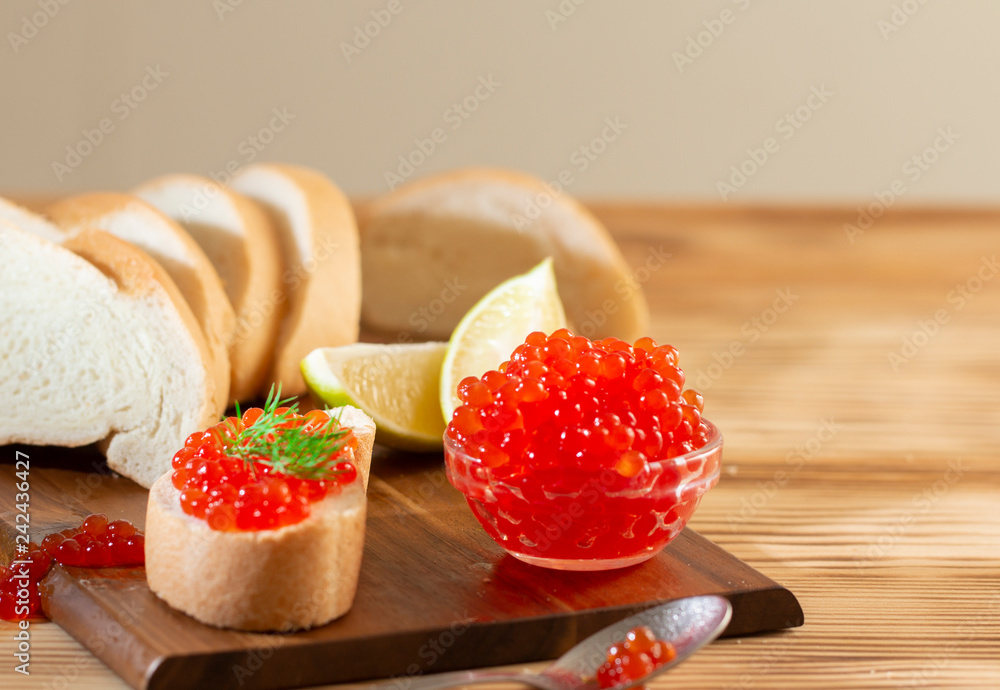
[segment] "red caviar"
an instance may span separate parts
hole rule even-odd
[[[88,516],[79,527],[66,529],[46,536],[39,545],[29,541],[26,554],[20,554],[6,567],[0,566],[0,619],[17,620],[40,615],[41,607],[38,585],[48,572],[54,560],[62,565],[95,568],[140,566],[144,564],[144,537],[130,522],[123,520],[109,522],[105,514]]]
[[[463,403],[455,412],[447,431],[451,438],[493,468],[509,463],[544,469],[574,463],[585,469],[614,469],[624,477],[636,476],[649,461],[681,455],[705,445],[709,430],[702,421],[703,397],[694,390],[681,391],[685,381],[676,349],[669,345],[659,346],[650,338],[639,339],[633,346],[614,338],[593,342],[562,329],[549,336],[535,332],[513,351],[509,361],[479,378],[469,377],[459,383],[458,394]]]
[[[310,504],[339,491],[357,478],[357,470],[353,464],[352,433],[347,429],[341,429],[324,411],[316,410],[304,415],[296,413],[294,408],[278,407],[270,409],[250,408],[239,417],[230,417],[206,431],[192,434],[172,459],[172,483],[181,493],[180,499],[183,512],[206,521],[211,528],[219,531],[275,529],[300,522],[310,514]],[[266,434],[267,443],[280,447],[290,432],[297,432],[298,436],[325,433],[333,427],[340,441],[334,452],[322,458],[316,478],[283,471],[262,455],[247,459],[239,457],[240,447],[252,426],[266,422],[274,424],[274,429]]]
[[[596,677],[599,688],[612,688],[622,684],[639,680],[675,658],[676,650],[669,642],[658,640],[652,630],[646,626],[638,626],[627,633],[624,640],[615,643],[609,647],[605,663],[597,670]]]
[[[685,379],[675,348],[643,337],[631,345],[614,337],[595,342],[562,329],[550,335],[532,332],[498,369],[460,381],[457,392],[462,404],[455,411],[444,436],[449,478],[460,489],[488,533],[516,557],[550,567],[581,568],[570,561],[589,560],[591,569],[621,566],[647,559],[679,533],[695,509],[702,493],[717,482],[721,439],[713,425],[702,419],[703,397],[694,390],[683,390]]]

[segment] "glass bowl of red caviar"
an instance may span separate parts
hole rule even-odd
[[[445,437],[445,456],[449,481],[464,494],[473,513],[492,539],[514,557],[531,564],[562,570],[610,570],[640,563],[656,555],[682,531],[701,501],[701,497],[719,481],[723,435],[707,421],[711,430],[708,444],[684,455],[648,463],[648,471],[627,479],[609,468],[597,471],[560,471],[557,477],[538,476],[531,472],[511,472],[488,467],[459,447],[452,439]]]
[[[498,370],[463,380],[457,393],[464,404],[456,410],[443,439],[448,480],[464,495],[475,517],[494,541],[515,558],[534,565],[563,570],[606,570],[631,566],[652,558],[680,533],[699,505],[702,496],[719,481],[723,439],[719,428],[701,416],[703,400],[695,391],[682,391],[684,377],[678,366],[676,349],[643,338],[632,345],[611,338],[594,343],[562,329],[551,336],[532,334]]]

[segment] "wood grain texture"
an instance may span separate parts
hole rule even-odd
[[[680,347],[688,376],[707,375],[706,412],[727,434],[723,478],[700,506],[691,527],[796,592],[803,606],[807,625],[785,633],[720,640],[654,683],[651,688],[997,688],[1000,684],[1000,483],[996,470],[1000,449],[1000,356],[1000,286],[986,266],[1000,247],[1000,212],[993,210],[915,209],[887,214],[851,243],[843,226],[857,218],[855,209],[685,207],[630,204],[593,206],[610,228],[643,281],[653,312],[652,336]],[[33,625],[33,676],[28,682],[0,667],[0,688],[123,688],[122,682],[53,624]],[[944,309],[939,329],[894,369],[888,357]],[[765,325],[779,289],[796,295],[791,307]],[[0,658],[10,659],[12,628],[0,625]],[[733,343],[743,344],[742,354],[726,360]]]

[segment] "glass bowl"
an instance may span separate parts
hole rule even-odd
[[[700,502],[702,495],[718,483],[723,439],[717,427],[705,420],[710,435],[705,446],[680,456],[648,463],[640,473],[627,479],[611,468],[598,471],[578,469],[570,464],[550,470],[534,470],[510,463],[497,468],[488,468],[445,435],[444,444],[447,477],[453,486],[464,494],[468,504],[488,534],[511,555],[529,564],[561,570],[608,570],[637,564],[654,556],[681,532]]]

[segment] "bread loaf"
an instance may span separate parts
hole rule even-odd
[[[168,467],[173,453],[189,434],[218,420],[215,388],[206,341],[183,297],[160,266],[139,249],[99,231],[83,231],[60,246],[0,220],[0,311],[4,316],[4,355],[0,360],[0,385],[6,393],[7,410],[0,418],[0,443],[75,446],[101,441],[110,468],[148,488]]]
[[[356,342],[358,338],[361,292],[359,245],[357,226],[350,203],[333,183],[317,171],[295,166],[271,164],[255,164],[243,168],[233,179],[232,186],[236,191],[262,204],[269,212],[278,231],[284,258],[283,284],[288,304],[277,345],[269,382],[280,383],[284,394],[299,395],[307,389],[299,368],[301,359],[317,347],[334,346]]]
[[[554,194],[541,180],[519,173],[490,169],[468,169],[421,179],[403,186],[374,202],[362,228],[363,323],[374,329],[389,332],[407,331],[426,339],[447,339],[459,320],[485,293],[507,278],[523,273],[550,255],[553,259],[560,295],[573,330],[590,338],[615,336],[631,342],[645,333],[648,325],[648,311],[643,293],[618,249],[599,220],[567,194]]]
[[[102,230],[130,243],[145,252],[160,264],[181,291],[204,334],[210,355],[210,369],[215,382],[215,408],[218,415],[224,411],[229,400],[230,366],[228,351],[230,338],[235,327],[235,316],[218,275],[208,258],[191,237],[178,225],[151,206],[131,195],[116,193],[91,193],[68,198],[48,208],[48,216],[70,237],[88,229]]]
[[[281,283],[282,257],[277,235],[266,212],[256,203],[208,178],[191,175],[168,175],[150,181],[133,190],[135,194],[181,225],[200,246],[219,274],[236,315],[236,328],[230,343],[229,356],[232,371],[230,393],[232,400],[249,400],[267,392],[269,375],[286,301]]]

